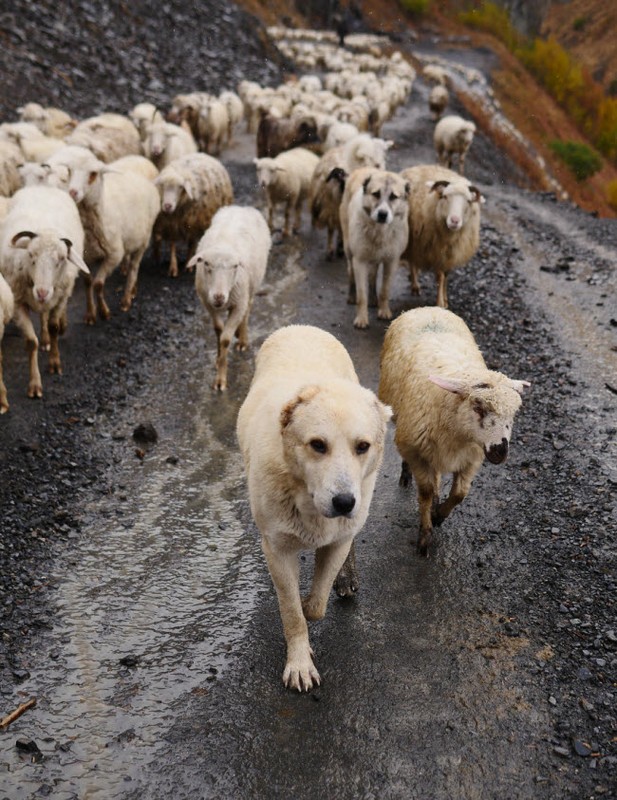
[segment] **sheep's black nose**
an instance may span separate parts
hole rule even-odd
[[[502,438],[502,442],[499,444],[493,445],[489,448],[485,450],[485,455],[490,462],[494,464],[499,464],[506,460],[508,453],[508,441],[506,438]]]
[[[336,494],[332,499],[332,505],[337,515],[344,515],[348,514],[353,510],[356,501],[354,495],[347,493]]]

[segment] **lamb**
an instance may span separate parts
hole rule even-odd
[[[211,316],[217,339],[216,377],[213,386],[214,390],[225,391],[227,387],[227,360],[228,352],[234,333],[237,337],[236,350],[245,350],[248,346],[248,320],[255,293],[262,281],[266,270],[271,243],[270,231],[261,213],[255,208],[230,205],[218,210],[212,219],[212,223],[199,242],[195,255],[187,264],[188,269],[196,268],[195,287],[200,300]]]
[[[22,121],[34,123],[46,136],[61,139],[70,133],[77,124],[77,120],[73,118],[66,112],[60,109],[52,107],[46,107],[34,102],[29,102],[18,109],[19,114]]]
[[[513,380],[498,372],[488,370],[471,332],[462,319],[449,311],[433,307],[422,307],[405,312],[392,323],[386,333],[382,350],[379,398],[393,407],[396,423],[395,443],[403,461],[400,484],[407,487],[410,474],[416,479],[420,516],[418,553],[427,557],[434,525],[440,525],[466,496],[485,456],[493,464],[503,463],[507,456],[514,417],[521,404],[521,394],[530,384],[523,380]],[[452,472],[452,486],[447,500],[438,502],[442,474]]]
[[[95,324],[97,308],[101,319],[108,319],[111,313],[104,296],[104,285],[108,276],[122,263],[126,270],[125,290],[120,305],[123,311],[129,311],[136,293],[138,273],[141,261],[149,242],[154,222],[160,209],[159,194],[153,182],[132,170],[122,171],[100,161],[87,149],[74,146],[68,146],[51,157],[50,166],[60,165],[69,170],[68,192],[78,205],[85,233],[85,260],[92,267],[99,266],[93,282],[86,278],[87,311],[85,319],[88,324]],[[93,300],[96,292],[96,308]]]
[[[446,88],[441,85],[435,85],[431,91],[429,97],[429,109],[434,120],[439,120],[449,101],[449,94]]]
[[[195,153],[176,160],[163,169],[154,182],[160,194],[161,202],[161,210],[155,223],[154,234],[155,246],[162,240],[170,241],[169,275],[175,278],[178,274],[176,246],[177,241],[187,241],[189,245],[189,259],[196,243],[209,226],[214,215],[220,207],[233,203],[233,190],[229,174],[223,165],[215,158],[203,153]]]
[[[11,320],[14,312],[14,300],[12,291],[9,285],[0,272],[0,345],[1,345],[6,324]],[[2,352],[0,348],[0,414],[6,413],[9,409],[6,387],[3,380],[2,357]]]
[[[408,200],[410,185],[396,173],[370,168],[362,168],[353,172],[346,183],[340,208],[341,227],[349,277],[349,302],[356,302],[357,312],[353,325],[357,328],[363,329],[368,327],[368,303],[378,301],[378,318],[387,320],[393,318],[389,304],[390,284],[398,268],[400,256],[406,247],[408,238]],[[378,299],[376,288],[377,273],[380,265],[384,266]]]
[[[143,145],[144,155],[152,161],[159,171],[163,169],[175,159],[197,152],[197,145],[191,133],[183,127],[164,121],[155,121],[150,124]]]
[[[480,207],[485,200],[478,188],[455,172],[436,165],[421,165],[403,170],[400,175],[411,184],[409,207],[410,234],[408,246],[402,257],[409,265],[413,294],[419,295],[418,270],[428,270],[435,273],[438,287],[436,305],[448,308],[447,280],[449,272],[456,267],[463,266],[472,258],[479,246],[480,228]]]
[[[229,130],[230,120],[226,105],[216,98],[210,98],[202,103],[198,118],[198,134],[197,139],[201,150],[209,154],[219,155],[225,143],[229,137]]]
[[[458,154],[458,165],[460,174],[464,175],[464,165],[467,152],[472,142],[476,127],[474,123],[455,115],[449,115],[439,120],[434,131],[434,144],[439,163],[449,168],[453,167],[454,156]]]
[[[84,147],[90,149],[99,160],[105,163],[109,163],[125,155],[141,154],[141,144],[139,134],[131,121],[122,115],[111,113],[105,113],[87,119],[80,122],[69,136],[65,138],[65,144]]]
[[[335,258],[334,233],[338,233],[339,246],[342,241],[342,233],[340,227],[339,209],[346,177],[356,169],[363,167],[385,168],[387,150],[393,145],[393,141],[372,137],[368,134],[362,133],[340,146],[327,151],[321,158],[313,174],[309,195],[309,204],[313,226],[317,228],[327,228],[327,260]]]
[[[12,199],[8,214],[3,224],[0,240],[0,268],[11,288],[15,302],[15,321],[25,337],[29,354],[29,378],[28,394],[29,398],[41,398],[43,393],[38,361],[39,342],[30,317],[30,311],[40,313],[44,322],[44,333],[50,339],[49,372],[61,374],[62,370],[57,338],[66,327],[66,307],[79,271],[89,275],[89,269],[83,259],[84,233],[78,210],[74,202],[63,190],[52,187],[40,186],[20,189]]]
[[[304,148],[298,147],[281,153],[275,158],[254,158],[259,183],[266,193],[269,228],[273,228],[274,207],[279,203],[285,203],[283,236],[287,236],[290,232],[290,218],[292,207],[295,211],[294,232],[299,231],[301,223],[301,213],[304,202],[308,196],[312,176],[319,159],[317,155]]]
[[[309,144],[316,144],[320,142],[317,123],[313,116],[306,116],[298,118],[280,119],[275,117],[271,114],[265,114],[260,120],[257,131],[257,158],[274,158],[285,151]]]

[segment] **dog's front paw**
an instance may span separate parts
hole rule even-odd
[[[309,649],[305,655],[292,658],[288,658],[283,675],[283,682],[286,688],[296,689],[300,692],[312,689],[314,685],[319,686],[321,682],[320,676],[313,662]]]

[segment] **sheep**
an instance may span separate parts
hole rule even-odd
[[[105,113],[84,120],[79,123],[69,136],[65,137],[65,144],[84,147],[90,149],[99,160],[105,163],[109,163],[125,155],[141,154],[141,144],[139,134],[130,119],[119,114]]]
[[[6,324],[11,320],[14,312],[14,299],[12,291],[8,283],[0,272],[0,345],[1,345]],[[2,351],[0,348],[0,414],[6,413],[9,409],[6,387],[3,380],[2,357]],[[1,201],[6,198],[0,198]]]
[[[154,240],[157,247],[161,240],[170,241],[169,276],[176,277],[178,273],[176,242],[182,240],[189,242],[189,258],[197,241],[209,226],[214,215],[220,207],[233,203],[233,190],[229,174],[223,165],[215,158],[204,153],[196,153],[176,160],[163,169],[154,182],[160,194],[161,208],[154,227]]]
[[[77,124],[77,121],[64,111],[60,109],[52,107],[46,107],[34,102],[29,102],[17,110],[20,115],[20,119],[25,122],[30,122],[34,124],[47,136],[61,139],[70,133]]]
[[[327,260],[335,258],[334,233],[338,233],[339,246],[342,241],[340,225],[339,209],[346,177],[356,169],[363,167],[373,167],[385,170],[386,152],[393,145],[392,141],[372,137],[368,134],[362,133],[340,146],[327,151],[321,158],[313,174],[309,195],[309,205],[313,226],[317,228],[327,228]]]
[[[467,152],[472,142],[476,127],[474,123],[455,115],[450,115],[442,118],[436,125],[434,132],[434,144],[439,163],[449,168],[453,167],[454,156],[458,154],[458,165],[460,174],[464,175],[464,165]]]
[[[462,319],[450,311],[434,307],[422,307],[405,312],[388,327],[381,352],[379,398],[393,408],[396,422],[395,443],[403,461],[399,485],[408,486],[410,474],[416,479],[420,516],[418,553],[427,556],[434,525],[440,525],[466,496],[485,456],[493,464],[505,462],[515,414],[520,407],[522,390],[530,385],[527,381],[510,379],[500,372],[488,370],[471,332]],[[442,474],[452,472],[452,486],[447,500],[438,502]]]
[[[301,215],[303,204],[309,193],[311,179],[319,158],[316,154],[304,148],[298,147],[283,152],[274,158],[258,158],[254,159],[259,184],[266,192],[269,228],[273,228],[274,207],[279,203],[285,203],[283,236],[287,236],[290,232],[290,220],[291,208],[295,210],[294,232],[299,231],[301,223]]]
[[[194,92],[186,94],[178,94],[172,100],[171,108],[167,116],[168,121],[178,125],[183,124],[188,125],[196,141],[199,141],[199,113],[204,102],[212,98],[211,94],[204,92]]]
[[[197,152],[197,145],[191,133],[179,125],[163,121],[151,122],[143,144],[144,155],[152,161],[159,171],[163,169],[175,159]]]
[[[102,319],[108,319],[111,313],[104,296],[104,284],[111,272],[122,263],[126,270],[126,283],[120,306],[123,311],[129,311],[136,293],[138,273],[142,257],[148,245],[154,222],[160,209],[159,194],[153,182],[134,171],[121,171],[100,161],[87,149],[74,146],[68,146],[53,156],[49,163],[53,170],[58,163],[69,170],[68,192],[78,205],[85,233],[85,260],[92,267],[99,266],[93,282],[86,278],[86,294],[87,306],[85,320],[87,324],[95,324],[97,312]],[[93,300],[96,292],[96,308]]]
[[[275,158],[282,152],[308,144],[316,144],[320,142],[316,121],[313,116],[289,119],[278,119],[269,113],[261,118],[257,131],[257,158]]]
[[[405,169],[401,173],[402,177],[410,183],[409,214],[410,232],[408,246],[402,257],[409,265],[413,294],[419,295],[418,270],[434,271],[438,287],[436,304],[444,309],[448,307],[447,281],[449,272],[456,267],[464,266],[478,250],[480,233],[480,206],[486,201],[478,188],[455,172],[436,165],[422,165]]]
[[[220,93],[218,100],[225,105],[228,116],[228,121],[227,144],[232,144],[234,130],[235,126],[240,123],[244,116],[244,105],[238,94],[229,90],[225,90]]]
[[[139,134],[140,139],[143,143],[147,135],[150,124],[156,122],[164,121],[163,115],[154,104],[147,102],[143,102],[135,105],[127,115],[136,128]]]
[[[11,288],[15,302],[15,321],[25,337],[29,355],[29,378],[28,394],[29,398],[41,398],[43,393],[38,361],[39,342],[28,312],[33,311],[42,315],[44,336],[49,335],[49,372],[61,374],[62,370],[57,338],[66,328],[66,307],[79,271],[89,275],[89,269],[83,259],[84,233],[78,210],[72,199],[61,189],[45,186],[34,186],[20,189],[12,199],[7,216],[3,223],[0,241],[0,268]]]
[[[159,171],[152,161],[144,156],[136,155],[128,155],[116,160],[110,165],[110,169],[117,171],[130,172],[135,172],[141,175],[150,181],[154,181],[159,174]]]
[[[0,139],[0,196],[8,197],[15,193],[22,185],[19,168],[24,163],[23,155],[18,145],[13,142]]]
[[[28,162],[34,162],[43,163],[54,153],[61,148],[65,146],[64,140],[43,135],[41,138],[20,138],[18,143],[24,158]]]
[[[422,74],[423,78],[430,82],[445,86],[447,85],[448,77],[448,73],[446,69],[440,66],[433,64],[428,64],[423,67]]]
[[[327,151],[345,144],[350,140],[356,137],[360,133],[357,127],[351,123],[335,121],[328,129],[325,139],[324,146],[324,150]]]
[[[264,277],[271,245],[270,231],[261,213],[255,208],[230,205],[218,210],[212,219],[212,223],[199,242],[195,256],[188,262],[187,269],[196,268],[195,287],[200,300],[211,316],[217,340],[216,377],[212,388],[218,391],[225,391],[227,387],[227,355],[234,333],[237,338],[236,349],[245,350],[248,346],[248,320],[254,296]]]
[[[197,126],[198,132],[197,140],[201,150],[209,154],[219,155],[228,138],[230,120],[226,104],[215,98],[210,98],[202,103],[199,113]]]
[[[434,86],[429,95],[429,109],[434,120],[439,120],[442,115],[444,110],[448,104],[449,100],[449,94],[446,88],[440,84],[435,86]]]

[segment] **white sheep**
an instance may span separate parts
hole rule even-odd
[[[149,102],[143,102],[135,105],[128,113],[129,118],[136,128],[142,142],[145,140],[150,124],[154,122],[164,121],[163,114],[159,111],[155,105]]]
[[[129,118],[119,114],[111,113],[104,113],[81,121],[75,128],[69,136],[65,137],[65,144],[84,147],[90,149],[99,160],[105,163],[109,163],[125,155],[141,153],[141,144],[139,134]]]
[[[440,525],[469,492],[471,484],[485,457],[493,464],[503,463],[507,456],[514,417],[521,404],[521,395],[524,388],[530,385],[527,381],[513,380],[498,372],[488,370],[471,332],[462,319],[449,311],[433,307],[422,307],[405,312],[392,323],[386,333],[382,350],[379,398],[393,408],[396,425],[395,441],[403,462],[400,484],[407,485],[410,473],[416,481],[420,514],[419,553],[427,555],[434,525]],[[453,482],[448,498],[439,503],[441,476],[453,472]]]
[[[14,300],[12,291],[9,285],[0,272],[0,347],[4,334],[5,326],[12,318],[14,311]],[[6,413],[9,409],[6,387],[3,380],[2,355],[2,351],[0,348],[0,414]]]
[[[446,69],[438,65],[432,64],[428,64],[423,67],[422,75],[425,80],[441,85],[446,86],[448,79],[448,73]]]
[[[58,165],[69,170],[67,190],[78,206],[85,233],[85,260],[91,267],[98,266],[94,281],[86,279],[87,297],[86,323],[92,324],[96,322],[95,291],[99,317],[107,320],[111,313],[104,296],[104,281],[121,263],[126,271],[125,289],[120,305],[124,312],[130,308],[136,293],[138,273],[143,255],[149,243],[154,222],[160,209],[159,194],[153,182],[132,170],[122,171],[100,161],[87,149],[68,145],[49,160],[52,170]]]
[[[198,140],[201,150],[209,154],[219,155],[229,137],[230,119],[226,104],[215,98],[211,98],[203,102],[199,111],[198,124]]]
[[[136,155],[128,155],[116,160],[110,165],[110,169],[126,172],[135,172],[141,175],[151,181],[155,180],[159,174],[159,171],[152,161],[144,156]]]
[[[274,158],[259,158],[254,159],[259,184],[266,193],[268,220],[269,228],[273,229],[273,218],[275,206],[280,203],[285,203],[283,236],[287,236],[290,232],[290,217],[292,208],[295,214],[293,229],[296,233],[300,228],[302,207],[309,193],[311,179],[319,158],[316,154],[304,148],[299,147],[282,152]]]
[[[327,228],[327,256],[329,260],[335,258],[334,234],[338,233],[339,244],[343,241],[340,226],[339,210],[346,177],[355,170],[364,167],[371,167],[385,170],[387,150],[393,145],[392,141],[373,137],[366,133],[361,133],[347,141],[345,144],[327,151],[321,158],[312,176],[309,197],[309,206],[314,228]]]
[[[175,159],[197,152],[197,145],[190,131],[178,125],[163,121],[155,121],[150,124],[143,145],[143,154],[153,162],[159,171],[163,169]]]
[[[271,243],[270,231],[261,213],[255,208],[230,205],[219,209],[212,219],[212,223],[198,244],[195,255],[186,266],[191,269],[196,268],[195,287],[200,300],[211,316],[217,339],[216,377],[213,386],[214,390],[223,391],[227,388],[227,355],[233,336],[237,337],[236,349],[245,350],[248,346],[248,320],[255,293],[261,284],[266,270]]]
[[[22,188],[12,198],[8,214],[2,226],[0,241],[0,268],[11,288],[15,301],[15,321],[25,337],[29,354],[29,366],[30,374],[28,396],[32,398],[42,398],[42,385],[38,362],[39,343],[30,316],[30,311],[40,314],[44,320],[43,333],[50,340],[49,371],[60,374],[62,370],[57,338],[66,328],[66,307],[79,271],[90,274],[83,259],[84,233],[78,210],[74,202],[62,189],[44,186]]]
[[[449,101],[449,94],[447,89],[442,85],[440,84],[433,87],[429,95],[429,109],[434,120],[438,120],[441,116]]]
[[[228,118],[228,122],[227,145],[231,144],[235,127],[241,122],[244,116],[244,105],[238,94],[230,90],[225,90],[220,93],[218,100],[224,104],[227,110]]]
[[[189,248],[189,259],[198,240],[209,226],[214,215],[220,207],[233,203],[233,190],[229,174],[219,160],[204,153],[196,153],[176,160],[163,169],[154,182],[160,194],[161,209],[155,224],[154,239],[158,257],[158,248],[161,240],[170,241],[169,275],[175,278],[178,274],[176,246],[178,241],[187,241]]]
[[[352,139],[359,135],[357,127],[351,123],[343,122],[336,120],[329,126],[325,139],[324,146],[324,151],[328,151],[345,144]]]
[[[30,102],[17,109],[20,115],[20,119],[25,122],[30,122],[34,124],[47,136],[61,139],[70,133],[72,129],[76,126],[77,121],[66,112],[60,109],[52,107],[44,107],[38,103]]]
[[[472,142],[476,128],[475,124],[456,115],[449,115],[444,117],[436,124],[434,132],[434,144],[439,163],[449,168],[453,167],[454,156],[458,156],[458,166],[460,174],[464,175],[464,165],[467,152]]]
[[[402,170],[401,175],[410,183],[409,212],[410,233],[408,247],[402,257],[409,265],[413,294],[419,294],[418,271],[423,270],[432,271],[435,275],[438,287],[436,304],[441,307],[448,308],[447,280],[449,272],[456,267],[464,266],[477,251],[480,239],[480,207],[485,200],[478,188],[455,172],[436,165],[422,165]]]
[[[22,183],[18,168],[23,164],[24,160],[23,155],[18,145],[11,141],[0,139],[0,196],[9,197],[21,187]]]

